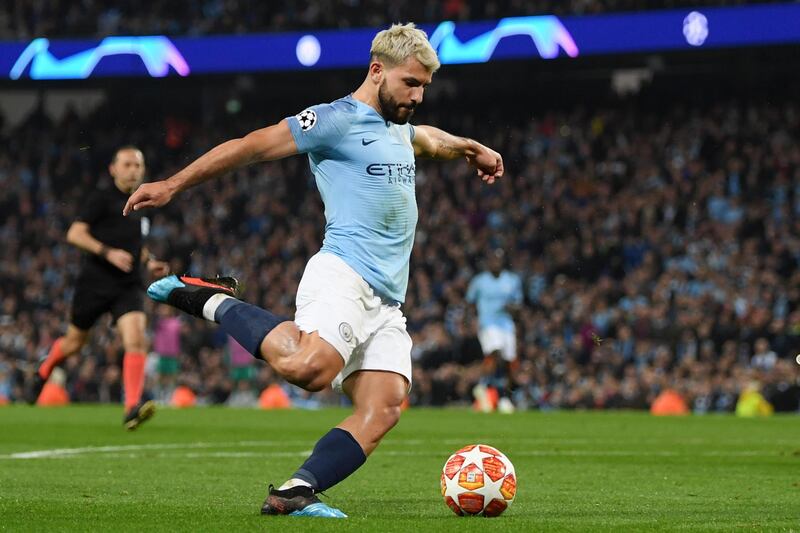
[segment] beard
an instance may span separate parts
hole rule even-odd
[[[393,123],[401,125],[406,124],[414,113],[415,104],[401,104],[390,95],[386,87],[386,81],[384,80],[379,87],[378,96],[379,103],[384,119]]]

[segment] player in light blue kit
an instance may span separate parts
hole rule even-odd
[[[498,410],[506,412],[514,409],[510,399],[511,373],[511,365],[517,357],[516,340],[516,330],[512,314],[523,302],[523,290],[521,278],[514,272],[504,269],[504,252],[499,248],[489,255],[486,262],[487,270],[476,275],[469,284],[466,296],[467,301],[476,305],[478,314],[479,329],[478,336],[486,361],[485,367],[493,370],[484,374],[496,373],[499,368],[502,382],[499,386],[502,396],[498,405]],[[485,383],[475,388],[474,393],[482,410],[487,411],[491,409],[486,397]]]
[[[290,480],[277,489],[271,487],[261,513],[341,517],[345,514],[319,501],[316,494],[337,484],[359,468],[385,435],[398,421],[411,381],[411,342],[401,308],[407,289],[409,262],[417,220],[415,193],[415,157],[449,160],[464,157],[486,183],[492,183],[504,173],[501,155],[471,139],[457,137],[430,126],[412,126],[408,122],[440,63],[424,32],[407,23],[379,32],[373,40],[368,74],[360,87],[351,95],[331,103],[314,106],[271,126],[219,145],[167,180],[145,184],[129,197],[124,212],[166,205],[178,192],[248,164],[306,153],[325,206],[326,228],[322,249],[308,262],[296,295],[296,318],[292,321],[237,299],[237,282],[232,278],[195,278],[170,276],[153,283],[147,291],[151,298],[217,323],[253,355],[266,361],[286,380],[309,391],[318,391],[331,383],[353,400],[353,413],[318,441],[311,455]]]

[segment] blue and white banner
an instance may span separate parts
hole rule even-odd
[[[538,16],[506,18],[490,22],[455,23],[448,21],[435,25],[423,25],[443,64],[481,63],[501,59],[537,59],[574,58],[579,56],[800,43],[800,4],[768,4],[727,8],[704,8],[573,17]],[[322,69],[366,66],[371,42],[376,29],[360,29],[270,34],[258,34],[188,38],[163,36],[109,37],[99,40],[50,40],[44,37],[27,42],[0,42],[0,73],[7,79],[61,80],[116,76],[184,76],[219,73]]]

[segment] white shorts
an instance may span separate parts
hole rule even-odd
[[[516,357],[516,335],[515,330],[509,330],[493,326],[489,326],[480,330],[478,336],[484,354],[488,355],[496,351],[500,352],[503,358],[507,361],[513,361]]]
[[[405,376],[410,388],[411,380],[411,353],[412,341],[406,329],[406,320],[398,305],[386,305],[374,292],[364,279],[340,258],[332,254],[321,252],[314,255],[307,264],[297,291],[295,324],[303,331],[309,333],[317,331],[320,337],[335,347],[344,361],[344,367],[334,380],[332,386],[341,393],[342,382],[353,373],[360,370],[376,370],[393,372]]]

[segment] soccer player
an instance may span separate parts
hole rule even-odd
[[[408,123],[440,63],[424,32],[407,23],[379,32],[373,40],[368,74],[354,93],[331,103],[316,105],[271,126],[221,144],[167,180],[145,184],[131,196],[125,208],[126,215],[142,208],[163,206],[179,192],[247,164],[283,158],[305,152],[325,206],[326,226],[323,247],[307,264],[296,295],[296,315],[293,321],[237,299],[237,282],[232,278],[197,278],[169,276],[148,287],[150,297],[218,324],[253,355],[267,362],[286,380],[309,391],[318,391],[331,384],[352,399],[353,413],[320,439],[307,460],[286,483],[276,489],[271,486],[261,513],[343,517],[343,513],[320,502],[316,495],[340,482],[362,465],[388,431],[398,422],[403,402],[411,385],[411,341],[401,309],[408,283],[409,261],[417,220],[415,193],[415,156],[444,160],[465,158],[483,180],[491,184],[504,173],[501,155],[473,140],[455,136],[429,126],[413,126]]]
[[[143,309],[143,282],[139,263],[144,263],[152,276],[161,277],[169,273],[168,264],[151,258],[141,242],[149,229],[149,221],[140,214],[126,218],[121,212],[129,196],[142,182],[145,172],[145,161],[142,152],[133,146],[123,146],[116,151],[109,166],[109,172],[113,180],[113,187],[94,190],[79,208],[77,219],[71,224],[66,237],[68,242],[86,252],[74,291],[70,323],[65,334],[54,342],[47,357],[38,367],[28,398],[29,403],[35,402],[44,384],[49,378],[53,369],[70,356],[78,353],[87,341],[90,329],[101,315],[110,312],[120,334],[124,348],[123,377],[125,411],[123,421],[126,429],[133,430],[154,414],[155,404],[150,401],[142,402],[146,353],[145,327],[146,319]]]
[[[498,403],[498,409],[502,412],[508,412],[514,409],[510,399],[511,379],[510,366],[516,359],[516,331],[512,314],[518,310],[523,300],[523,289],[520,277],[514,272],[504,269],[505,255],[503,249],[497,249],[488,256],[486,264],[487,270],[476,275],[469,284],[466,296],[467,301],[476,305],[478,313],[479,331],[478,337],[485,357],[484,367],[486,380],[490,382],[494,373],[499,379],[498,387],[503,395]],[[475,387],[475,395],[481,409],[485,411],[491,410],[491,406],[487,399],[486,382]]]

